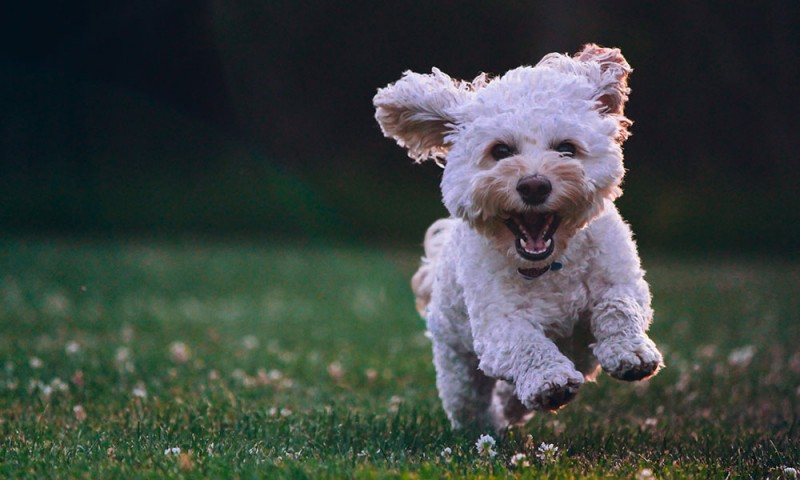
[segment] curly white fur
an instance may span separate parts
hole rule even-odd
[[[455,81],[437,69],[426,75],[408,72],[397,82],[380,90],[375,97],[376,117],[385,135],[395,139],[417,161],[433,158],[446,163],[441,184],[443,200],[452,217],[434,223],[425,238],[426,258],[411,282],[431,334],[440,397],[454,428],[488,423],[498,430],[527,419],[532,410],[556,410],[573,398],[585,380],[593,380],[599,367],[622,380],[638,380],[655,374],[662,365],[662,356],[646,333],[652,319],[649,291],[630,230],[614,205],[624,173],[621,143],[627,138],[630,122],[622,113],[628,97],[627,76],[632,70],[618,50],[588,45],[573,57],[551,53],[534,67],[520,67],[490,81],[483,74],[471,82]],[[523,182],[532,178],[547,186],[535,199],[525,192]],[[493,152],[497,144],[507,148],[502,156]]]

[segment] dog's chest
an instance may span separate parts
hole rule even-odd
[[[576,323],[581,319],[588,310],[590,305],[589,292],[578,273],[562,269],[558,271],[550,271],[538,278],[532,279],[517,279],[512,288],[515,292],[516,302],[514,306],[520,317],[536,323],[542,326],[546,332],[554,337],[563,337],[570,336]]]
[[[500,316],[537,324],[553,337],[569,336],[578,320],[583,317],[590,305],[589,291],[585,284],[586,267],[585,263],[573,261],[564,263],[561,269],[547,272],[537,278],[526,279],[501,256],[488,249],[482,249],[481,244],[464,241],[460,246],[462,254],[458,260],[459,280],[463,287],[464,299],[470,317],[482,317],[484,322]]]

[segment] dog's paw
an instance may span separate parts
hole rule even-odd
[[[554,411],[565,405],[575,397],[584,381],[583,376],[576,372],[573,375],[550,378],[534,386],[532,385],[517,387],[518,395],[525,407],[529,409],[541,411]]]
[[[594,352],[604,370],[615,378],[626,381],[635,381],[644,379],[654,375],[663,365],[663,357],[653,342],[645,335],[626,337],[620,336],[607,339],[597,343],[594,348]]]

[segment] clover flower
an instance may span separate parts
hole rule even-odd
[[[115,355],[115,363],[116,367],[120,372],[127,373],[132,373],[135,369],[132,359],[132,354],[130,348],[125,346],[117,348]]]
[[[452,449],[449,447],[445,447],[440,453],[440,455],[445,462],[450,463],[452,459]]]
[[[483,435],[480,436],[475,445],[479,455],[483,457],[489,457],[491,458],[497,455],[497,453],[494,449],[496,442],[494,438],[489,435]]]
[[[169,348],[172,361],[179,364],[186,363],[190,359],[191,355],[190,349],[186,343],[179,341],[175,341],[170,344]]]
[[[146,386],[142,383],[140,382],[134,387],[132,391],[132,395],[136,398],[146,399],[147,397],[147,393]]]
[[[337,360],[327,366],[327,372],[333,380],[338,381],[342,379],[344,375],[345,370],[342,364]]]
[[[728,357],[728,363],[731,367],[738,368],[746,368],[751,362],[756,352],[756,347],[752,345],[747,345],[731,351]]]
[[[635,477],[636,480],[650,480],[655,478],[653,471],[649,468],[644,468],[637,472],[637,473]]]
[[[526,467],[530,466],[530,464],[525,453],[517,453],[512,456],[509,462],[511,466],[517,468]]]
[[[559,454],[558,448],[552,444],[547,444],[543,442],[538,446],[536,455],[541,461],[546,462],[554,462],[557,458]]]
[[[260,343],[257,337],[253,335],[247,335],[242,338],[241,342],[243,347],[247,350],[254,350],[258,347]]]
[[[74,355],[79,353],[81,349],[80,344],[76,341],[72,341],[68,342],[65,346],[65,353],[68,355]]]
[[[87,418],[87,414],[83,406],[81,405],[75,405],[73,408],[73,412],[74,416],[77,421],[82,422],[86,420]]]

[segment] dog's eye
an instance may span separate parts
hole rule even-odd
[[[490,154],[494,159],[498,161],[505,158],[515,155],[515,150],[510,146],[506,144],[502,143],[498,143],[491,148]]]
[[[565,156],[574,157],[577,151],[576,147],[573,143],[569,142],[561,142],[556,146],[554,150]]]

